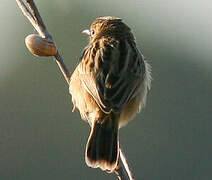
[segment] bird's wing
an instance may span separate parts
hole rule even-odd
[[[104,44],[104,48],[98,48],[94,53],[94,49],[87,49],[87,54],[85,51],[82,61],[81,70],[82,68],[81,80],[84,87],[92,96],[100,107],[105,113],[109,113],[112,111],[116,112],[120,112],[130,100],[134,97],[140,92],[140,88],[143,78],[145,71],[145,67],[142,55],[140,53],[137,49],[134,43],[130,44],[125,40],[119,42],[112,45],[108,43],[109,44]],[[90,58],[94,59],[89,61],[85,60]]]

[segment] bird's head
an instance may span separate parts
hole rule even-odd
[[[107,37],[122,38],[130,38],[134,39],[134,38],[129,27],[125,24],[122,21],[122,19],[114,17],[107,16],[105,17],[101,17],[96,19],[91,25],[89,30],[85,30],[81,32],[89,35],[90,39],[91,43],[92,42],[103,37]]]

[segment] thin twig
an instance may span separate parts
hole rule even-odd
[[[51,35],[48,31],[44,23],[36,6],[33,0],[26,0],[28,7],[27,7],[23,1],[24,0],[16,0],[17,3],[23,14],[25,15],[36,30],[40,36],[47,39],[55,44]],[[124,155],[121,149],[120,148],[119,163],[117,167],[114,171],[118,176],[119,179],[122,180],[134,180],[130,169],[125,156]],[[57,64],[61,71],[67,83],[69,84],[70,79],[70,75],[71,75],[69,71],[64,63],[63,59],[58,50],[54,58],[56,60]]]
[[[115,168],[115,172],[118,176],[119,180],[135,180],[133,176],[126,158],[121,148],[120,147],[119,153],[120,151],[119,156],[119,163],[116,169]]]
[[[52,37],[49,32],[48,32],[46,27],[37,8],[33,0],[26,0],[26,2],[27,2],[30,9],[36,21],[35,22],[38,27],[39,31],[39,35],[48,39],[51,39],[53,41]]]
[[[51,35],[48,31],[44,23],[36,6],[33,0],[26,0],[27,4],[29,7],[29,8],[27,7],[23,1],[24,0],[16,0],[17,3],[19,7],[22,11],[24,15],[25,15],[36,30],[41,37],[47,38],[47,39],[55,44]],[[54,58],[56,61],[67,83],[69,84],[70,77],[70,73],[68,69],[64,63],[63,59],[58,50]]]
[[[55,59],[57,64],[61,71],[65,79],[69,86],[70,77],[71,75],[68,69],[67,70],[67,66],[65,65],[61,55],[60,56],[59,51],[58,50],[55,56],[54,55],[54,59]]]
[[[22,11],[23,14],[27,17],[30,22],[34,27],[35,29],[37,28],[33,25],[35,25],[35,20],[32,14],[23,2],[24,1],[18,0],[16,0],[17,3],[19,7]]]

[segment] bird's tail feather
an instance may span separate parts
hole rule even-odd
[[[118,130],[118,120],[117,116],[113,115],[108,115],[104,120],[103,122],[95,122],[93,123],[91,131],[86,148],[86,161],[87,165],[93,168],[97,168],[98,167],[102,169],[103,170],[107,170],[111,171],[115,169],[117,165],[118,161],[119,153]]]

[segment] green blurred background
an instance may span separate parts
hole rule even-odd
[[[121,0],[90,0],[86,1],[82,0],[35,0],[49,30],[54,37],[58,47],[62,54],[68,66],[72,71],[83,48],[87,43],[87,37],[79,33],[84,29],[88,28],[90,24],[96,17],[108,15],[121,17],[133,30],[139,46],[153,68],[153,79],[152,88],[149,94],[147,106],[143,112],[125,128],[121,129],[120,136],[122,146],[132,167],[136,179],[155,180],[208,180],[212,179],[212,95],[212,0],[206,0]],[[35,57],[25,48],[24,39],[30,33],[36,32],[17,6],[15,0],[11,1],[3,0],[0,6],[0,20],[1,24],[0,43],[0,173],[0,180],[61,180],[80,179],[84,180],[97,179],[116,179],[115,175],[108,175],[98,170],[89,168],[85,165],[84,158],[85,147],[89,131],[88,125],[81,120],[78,113],[73,113],[67,86],[55,62],[50,58]]]

